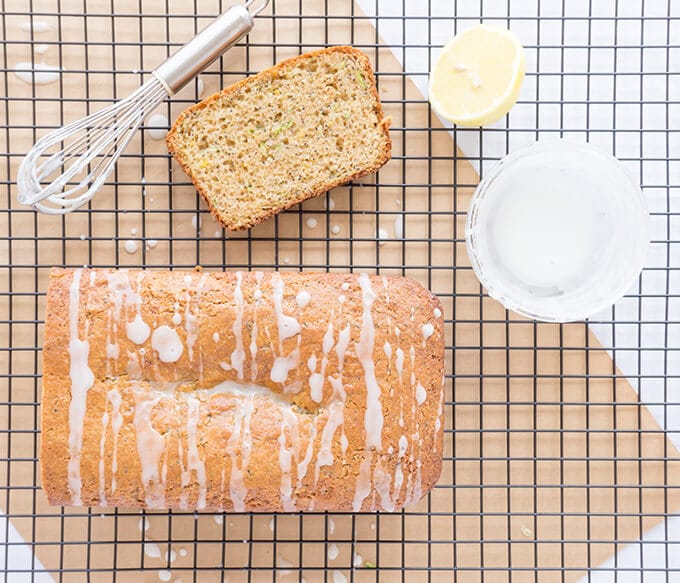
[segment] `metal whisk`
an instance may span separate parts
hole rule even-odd
[[[64,214],[79,208],[92,198],[111,172],[117,160],[147,115],[166,97],[174,95],[253,28],[253,18],[269,5],[269,0],[248,0],[245,4],[234,6],[220,16],[172,56],[152,72],[153,77],[128,97],[96,113],[69,124],[41,138],[27,154],[20,166],[17,178],[18,198],[20,202],[48,214]]]

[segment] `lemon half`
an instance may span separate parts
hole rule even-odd
[[[456,124],[467,126],[480,126],[492,123],[503,117],[517,101],[525,73],[525,60],[524,49],[516,37],[507,29],[481,24],[472,27],[455,36],[443,49],[430,74],[429,99],[434,110],[442,117]]]

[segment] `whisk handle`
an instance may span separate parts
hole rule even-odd
[[[161,82],[171,95],[177,92],[206,68],[252,29],[254,23],[252,15],[244,5],[235,5],[217,18],[196,36],[156,69],[153,73]]]

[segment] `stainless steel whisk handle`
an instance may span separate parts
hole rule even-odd
[[[250,1],[243,5],[235,5],[220,16],[156,69],[152,73],[163,85],[171,96],[175,94],[205,69],[252,29],[254,24],[253,15],[249,10],[256,2]],[[253,9],[255,15],[267,5],[268,1]]]

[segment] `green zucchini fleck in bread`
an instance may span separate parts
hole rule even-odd
[[[248,78],[189,108],[180,115],[166,138],[169,150],[190,177],[217,219],[229,230],[247,229],[295,204],[323,193],[334,187],[375,171],[391,158],[390,119],[384,117],[370,63],[365,53],[351,47],[341,46],[316,51],[287,60],[252,77]]]

